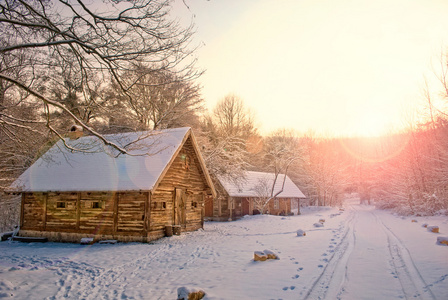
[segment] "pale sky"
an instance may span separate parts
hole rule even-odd
[[[200,80],[203,87],[203,95],[208,107],[213,108],[217,101],[232,93],[242,98],[246,106],[254,111],[261,131],[265,133],[280,128],[293,128],[301,132],[312,130],[319,133],[336,135],[375,134],[394,128],[400,127],[408,113],[422,101],[425,75],[433,89],[437,88],[433,70],[440,62],[441,52],[448,49],[448,0],[185,0],[190,9],[184,5],[182,0],[176,0],[175,13],[185,20],[193,19],[197,29],[193,42],[202,45],[197,52],[198,66],[207,71]]]

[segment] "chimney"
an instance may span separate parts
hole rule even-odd
[[[81,126],[77,125],[73,125],[70,129],[68,135],[69,138],[74,140],[79,138],[83,136],[83,128]]]

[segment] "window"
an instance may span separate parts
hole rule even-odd
[[[102,208],[101,203],[102,202],[96,201],[95,202],[91,202],[91,208],[94,209],[100,209]]]
[[[198,203],[194,201],[192,201],[191,204],[191,208],[197,208],[198,207]]]
[[[183,153],[184,154],[181,154],[182,166],[184,169],[189,170],[190,164],[190,158],[187,154]]]
[[[279,209],[279,199],[274,199],[274,209]]]
[[[151,204],[151,208],[154,210],[165,210],[166,208],[166,202],[162,202],[158,201],[159,202],[152,202]]]
[[[56,202],[56,208],[62,208],[60,209],[65,208],[66,208],[66,202],[65,202],[60,201]]]

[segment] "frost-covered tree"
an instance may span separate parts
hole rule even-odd
[[[221,177],[225,177],[237,183],[240,179],[244,178],[244,172],[250,167],[249,160],[249,149],[254,149],[255,145],[260,139],[255,126],[254,117],[250,110],[245,107],[242,99],[234,95],[228,95],[217,103],[211,114],[204,116],[201,127],[201,131],[200,138],[202,146],[202,150],[208,167],[211,171],[211,173]]]
[[[94,1],[72,0],[49,1],[45,0],[18,1],[14,0],[5,0],[0,2],[0,61],[12,61],[8,69],[2,68],[0,74],[0,80],[14,90],[15,101],[21,104],[15,107],[19,110],[35,105],[37,110],[45,115],[44,120],[40,117],[22,120],[17,117],[0,115],[0,122],[30,130],[34,128],[34,123],[44,121],[46,128],[61,138],[64,132],[55,125],[54,115],[55,111],[65,115],[80,126],[87,132],[124,153],[126,149],[110,142],[84,116],[89,113],[90,107],[98,105],[95,85],[105,85],[114,79],[121,91],[128,96],[130,102],[133,95],[128,92],[138,80],[124,81],[123,76],[134,63],[151,66],[151,71],[161,71],[172,74],[180,83],[196,79],[201,73],[194,68],[195,61],[189,48],[193,27],[182,28],[177,22],[169,20],[170,1],[144,0],[122,1],[106,0],[99,4]],[[62,87],[55,93],[57,86]],[[67,75],[71,78],[65,81]]]

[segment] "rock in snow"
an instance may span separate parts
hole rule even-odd
[[[178,300],[199,300],[204,298],[205,294],[204,290],[193,288],[180,287],[177,291],[178,293]]]
[[[255,251],[254,254],[254,261],[265,261],[269,258],[267,256],[264,252],[260,251]]]
[[[437,237],[437,242],[435,242],[439,245],[443,245],[448,246],[448,237]]]
[[[298,230],[297,231],[297,236],[306,236],[306,232],[304,230],[300,229]]]
[[[439,233],[439,227],[437,226],[427,226],[427,230],[434,233]]]
[[[272,251],[270,250],[264,250],[263,252],[266,254],[268,259],[279,259],[279,256]]]
[[[254,254],[254,261],[265,261],[269,259],[279,259],[279,256],[272,251],[270,250],[266,250],[262,251],[255,251]]]
[[[94,239],[92,238],[82,238],[80,243],[82,244],[80,245],[87,245],[92,244],[94,243]]]

